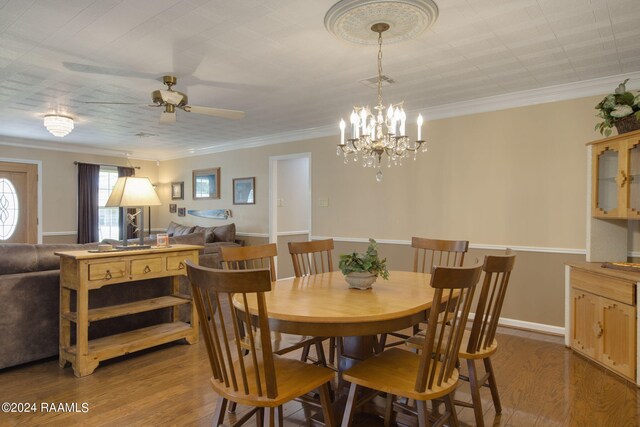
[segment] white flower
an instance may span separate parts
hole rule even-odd
[[[633,110],[631,106],[619,104],[615,106],[614,110],[612,110],[610,114],[611,116],[616,118],[620,118],[628,116],[633,113]]]

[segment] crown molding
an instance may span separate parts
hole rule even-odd
[[[59,151],[75,153],[89,154],[107,156],[119,158],[127,158],[141,160],[156,161],[156,159],[141,154],[136,156],[131,152],[127,151],[106,149],[96,147],[62,143],[31,139],[0,136],[0,146],[13,146],[19,148],[28,148],[44,150]]]
[[[610,93],[620,83],[626,79],[630,79],[631,83],[627,84],[627,90],[640,90],[640,72],[633,72],[624,74],[610,76],[558,85],[499,95],[427,108],[419,111],[430,120],[434,120],[500,110],[574,99]]]
[[[623,80],[630,79],[627,90],[640,90],[640,71],[630,73],[615,75],[517,92],[424,108],[412,108],[409,113],[420,113],[430,121],[481,113],[581,98],[609,93]],[[0,137],[0,145],[101,155],[151,161],[164,161],[277,144],[293,142],[338,135],[337,125],[327,125],[320,127],[303,129],[258,137],[227,141],[216,145],[194,149],[176,150],[167,155],[131,150],[115,150],[46,141],[8,137]]]

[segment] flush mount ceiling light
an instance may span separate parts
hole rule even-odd
[[[73,119],[67,116],[57,115],[46,115],[44,118],[44,125],[50,133],[57,137],[63,137],[69,134],[74,128],[74,123]]]
[[[350,157],[355,163],[361,159],[364,167],[377,167],[376,179],[379,183],[383,177],[381,169],[384,155],[386,155],[387,166],[402,164],[403,159],[412,154],[415,161],[419,149],[426,151],[425,140],[421,138],[422,115],[417,117],[417,138],[414,142],[407,136],[405,124],[406,118],[403,102],[391,103],[387,106],[383,104],[382,91],[384,77],[382,73],[382,33],[387,32],[384,39],[396,42],[411,39],[429,27],[437,19],[438,8],[431,0],[410,1],[402,0],[391,1],[377,0],[343,0],[333,6],[325,15],[325,28],[341,39],[360,44],[378,43],[377,63],[378,67],[377,88],[377,105],[372,108],[368,105],[355,106],[350,114],[349,139],[344,139],[347,126],[343,118],[340,122],[341,139],[337,149],[337,156],[343,155],[345,164]]]

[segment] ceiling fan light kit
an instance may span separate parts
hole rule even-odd
[[[52,134],[57,137],[63,137],[69,134],[74,128],[74,122],[71,117],[59,115],[52,114],[50,115],[44,115],[44,125],[47,130]]]
[[[383,77],[382,70],[382,34],[388,31],[390,42],[398,42],[414,38],[433,24],[438,15],[437,5],[431,0],[342,0],[334,5],[325,16],[325,26],[329,32],[342,39],[353,43],[369,45],[377,42],[378,48],[377,63],[378,67],[377,90],[377,105],[372,108],[368,105],[354,106],[350,116],[350,138],[345,139],[346,123],[342,118],[339,124],[341,137],[337,149],[337,156],[343,156],[345,165],[350,158],[357,163],[361,157],[363,167],[377,167],[376,180],[382,182],[383,174],[381,168],[384,154],[387,158],[387,166],[402,164],[403,159],[412,154],[415,161],[419,149],[426,151],[426,141],[421,137],[423,120],[420,114],[417,119],[417,138],[414,142],[406,135],[406,115],[402,101],[384,106],[382,96]]]

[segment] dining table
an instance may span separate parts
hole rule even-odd
[[[270,327],[271,331],[291,334],[321,337],[342,337],[343,341],[342,353],[339,358],[338,371],[342,372],[360,361],[372,356],[377,351],[376,342],[376,335],[409,328],[425,320],[434,296],[434,289],[429,285],[431,275],[426,273],[401,271],[390,271],[388,281],[380,278],[368,290],[351,289],[340,271],[280,279],[272,283],[272,290],[265,293],[265,297]],[[250,314],[257,314],[257,299],[249,297],[248,304]],[[242,300],[237,296],[233,303],[237,309],[242,309]]]

